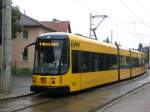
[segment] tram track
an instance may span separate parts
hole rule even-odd
[[[128,91],[125,93],[109,101],[102,105],[101,105],[94,109],[89,112],[101,112],[110,107],[116,104],[117,103],[118,103],[128,97],[135,94],[141,90],[146,86],[149,86],[150,85],[150,81],[149,81],[145,83],[144,83],[141,85],[129,91]],[[141,80],[149,76],[150,75],[148,70],[146,74],[147,75],[141,76],[142,78],[135,79],[137,78],[135,78],[129,81],[135,80],[136,81],[137,80]],[[127,82],[129,83],[131,82]]]
[[[32,96],[36,95],[38,93],[32,93],[28,94],[19,96],[11,97],[10,97],[2,99],[0,99],[0,102],[10,100],[21,98]]]
[[[6,111],[11,112],[15,112],[20,111],[25,109],[30,108],[34,106],[40,105],[41,104],[46,103],[55,99],[50,98],[52,99],[44,97],[44,94],[28,94],[30,95],[16,97],[2,100],[0,100],[0,104],[5,105],[8,105],[8,108],[5,108],[1,107],[1,105],[0,106],[0,112],[8,112]],[[32,100],[34,101],[31,101]]]
[[[146,83],[132,90],[125,93],[124,94],[117,97],[109,101],[104,104],[99,106],[91,111],[89,112],[101,112],[110,107],[116,104],[117,103],[118,103],[126,98],[128,98],[130,96],[135,94],[140,91],[146,86],[150,85],[150,82]]]
[[[113,93],[114,92],[118,89],[116,88],[123,88],[121,87],[133,83],[131,82],[135,82],[146,79],[149,76],[146,73],[145,75],[126,81],[125,81],[111,85],[102,87],[101,88],[97,88],[93,90],[85,91],[83,92],[70,94],[62,96],[57,96],[42,94],[32,94],[24,96],[8,99],[0,100],[0,112],[23,112],[21,111],[29,112],[24,110],[26,110],[34,108],[37,108],[46,105],[50,106],[45,108],[48,108],[48,112],[49,112],[57,111],[64,112],[66,108],[66,107],[74,105],[71,103],[70,102],[75,100],[81,102],[79,101],[83,101],[85,102],[92,99],[92,98],[94,94],[96,98],[97,96],[95,95],[101,95],[105,94],[105,92],[109,93],[109,91]],[[92,112],[96,112],[101,109],[106,107],[114,102],[118,101],[118,99],[128,94],[132,91],[134,91],[140,87],[137,87],[119,96],[114,95],[114,97],[113,98],[104,100],[101,104],[97,104],[94,108],[90,108],[88,111]],[[70,112],[81,112],[78,110],[73,110]],[[144,83],[146,84],[142,84],[141,87],[147,84],[149,83]],[[91,97],[91,99],[87,99],[90,97]],[[59,108],[63,110],[60,111]],[[109,96],[104,96],[107,97],[111,97]],[[101,99],[98,96],[99,100]],[[64,103],[61,103],[62,102]]]
[[[35,104],[34,104],[20,108],[10,111],[11,112],[18,112],[22,110],[26,110],[25,109],[34,107],[42,104],[55,101],[56,100],[48,100],[50,99],[42,101],[41,101]]]
[[[58,95],[42,93],[38,94],[36,93],[32,93],[34,94],[30,94],[22,96],[14,97],[0,100],[0,104],[1,104],[0,107],[0,112],[17,112],[30,108],[43,104],[50,102],[52,103],[53,102],[57,101],[57,99],[61,99],[66,97],[66,95]],[[4,107],[2,105],[3,105],[8,105],[8,107],[9,108],[2,108]],[[33,100],[32,104],[30,101],[30,104],[26,102]],[[53,108],[55,108],[59,107],[57,106],[55,107]],[[9,104],[11,105],[13,106],[11,106],[10,107]],[[15,106],[17,103],[17,106],[13,107]],[[64,103],[62,106],[65,105]],[[67,95],[70,96],[70,94]],[[12,105],[13,103],[15,105],[13,105]],[[20,105],[19,103],[20,101]],[[59,106],[60,108],[60,105]]]

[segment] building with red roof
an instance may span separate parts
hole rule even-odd
[[[31,68],[33,67],[34,55],[34,46],[27,49],[26,53],[23,53],[24,49],[25,46],[35,41],[37,36],[43,34],[43,33],[54,32],[66,32],[71,33],[71,29],[70,22],[68,21],[62,21],[55,19],[54,19],[51,21],[39,21],[30,17],[26,15],[21,13],[21,18],[20,23],[22,27],[22,32],[18,33],[20,32],[17,33],[17,38],[12,40],[12,64],[20,68]],[[1,62],[1,55],[0,57],[0,64]],[[1,51],[1,45],[0,47],[0,53]]]

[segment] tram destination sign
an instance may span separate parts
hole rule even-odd
[[[59,46],[59,42],[39,42],[39,46],[42,47],[58,47]]]

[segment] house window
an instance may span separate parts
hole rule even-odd
[[[22,60],[24,61],[28,61],[28,48],[24,49],[24,52],[22,54]]]
[[[28,39],[28,31],[26,30],[25,29],[22,33],[23,40],[24,39]]]

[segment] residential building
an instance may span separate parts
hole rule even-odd
[[[22,32],[18,33],[20,32],[17,33],[17,38],[12,40],[12,65],[21,68],[31,68],[33,67],[34,55],[34,46],[29,47],[26,51],[24,51],[24,47],[31,43],[35,41],[37,36],[44,33],[53,32],[67,32],[71,33],[70,21],[62,21],[55,19],[52,21],[39,21],[32,18],[26,15],[21,13],[21,18],[20,23],[22,27]],[[0,47],[0,53],[1,51],[1,45]],[[0,60],[1,60],[1,56],[0,55]],[[1,61],[0,62],[1,64]]]

